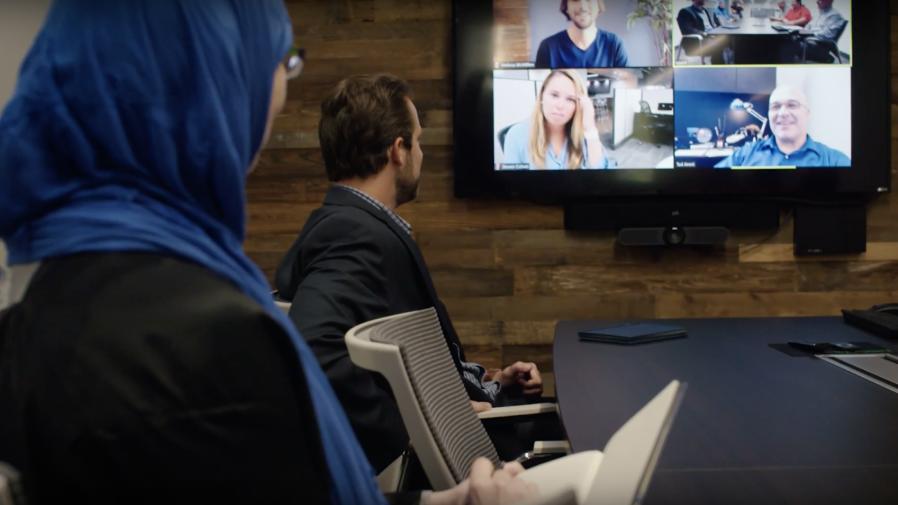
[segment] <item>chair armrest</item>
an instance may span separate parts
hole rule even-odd
[[[568,455],[564,453],[538,453],[529,451],[514,459],[514,460],[526,469],[558,459]]]
[[[491,419],[501,419],[520,416],[531,416],[543,414],[558,413],[557,403],[535,403],[515,406],[499,407],[494,407],[486,411],[478,413],[478,418],[482,420]]]
[[[524,453],[514,460],[526,468],[530,468],[537,465],[563,457],[571,453],[570,443],[565,440],[559,440],[557,441],[535,441],[533,445],[533,449]]]
[[[533,453],[538,454],[548,454],[552,453],[559,454],[571,454],[571,447],[569,442],[565,440],[558,440],[556,441],[535,441],[533,447]]]

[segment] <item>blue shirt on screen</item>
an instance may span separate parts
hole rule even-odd
[[[568,35],[566,29],[543,40],[540,44],[537,52],[535,66],[539,68],[584,68],[607,67],[626,67],[628,63],[628,57],[621,40],[616,34],[598,29],[595,41],[584,51],[575,45]]]
[[[849,167],[851,162],[848,156],[839,151],[814,140],[808,135],[804,145],[796,151],[790,154],[783,153],[777,145],[774,137],[770,135],[767,139],[742,146],[731,155],[715,165],[716,168],[726,168],[746,166],[756,166],[760,167],[777,166],[812,167]]]
[[[530,132],[529,121],[518,123],[511,127],[507,133],[504,142],[502,164],[532,164],[529,147],[529,141]],[[568,157],[568,145],[566,140],[560,154],[556,154],[552,148],[547,149],[545,169],[556,170],[567,169]],[[587,141],[583,140],[583,157],[580,168],[611,168],[608,158],[604,156],[595,163],[590,162],[588,156]],[[529,169],[537,169],[532,165]]]
[[[716,16],[720,19],[731,19],[731,15],[728,9],[724,6],[719,4],[717,8],[713,11]]]

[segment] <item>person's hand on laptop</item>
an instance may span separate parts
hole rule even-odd
[[[499,382],[502,387],[506,387],[517,384],[521,387],[524,394],[530,396],[537,396],[542,394],[542,382],[539,370],[536,364],[532,362],[523,362],[519,361],[502,369],[493,370],[490,379]]]

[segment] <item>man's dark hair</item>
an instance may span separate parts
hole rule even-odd
[[[337,181],[353,177],[365,177],[376,174],[388,162],[387,151],[396,138],[402,138],[407,148],[411,148],[413,121],[405,98],[410,98],[410,88],[406,82],[392,75],[380,74],[355,76],[343,79],[322,103],[319,127],[319,138],[328,180]]]
[[[560,10],[562,14],[564,14],[568,21],[572,20],[568,12],[568,0],[561,0],[560,5]],[[601,13],[605,11],[605,5],[604,0],[598,0],[597,2],[598,8],[598,12]]]

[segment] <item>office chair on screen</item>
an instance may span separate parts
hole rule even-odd
[[[504,149],[505,139],[507,134],[511,127],[514,126],[514,123],[505,127],[504,127],[498,131],[497,136],[500,145],[504,153]]]
[[[352,361],[360,367],[381,373],[390,385],[412,443],[433,489],[448,489],[466,478],[475,459],[482,456],[499,463],[495,448],[472,408],[448,350],[435,309],[430,308],[389,316],[358,325],[346,333],[346,341]],[[541,494],[529,503],[590,503],[629,504],[637,502],[645,490],[683,390],[677,381],[673,381],[614,434],[603,452],[587,451],[565,456],[528,469],[519,477],[536,483]],[[554,407],[535,407],[540,410]]]
[[[690,34],[688,35],[683,35],[679,45],[677,48],[676,61],[680,62],[684,53],[688,56],[693,57],[698,57],[701,65],[707,64],[706,59],[710,57],[704,53],[704,37],[699,34]]]
[[[849,22],[848,20],[843,20],[839,27],[836,31],[834,39],[822,39],[814,37],[802,42],[802,61],[807,63],[808,59],[807,49],[810,42],[816,45],[827,51],[829,59],[824,63],[830,63],[837,62],[841,64],[844,62],[842,54],[838,47],[838,43]]]

